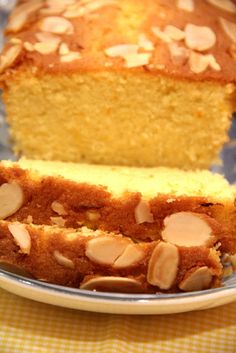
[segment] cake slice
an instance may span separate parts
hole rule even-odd
[[[0,221],[0,264],[16,266],[18,270],[26,272],[37,279],[57,284],[90,290],[96,290],[113,292],[146,293],[172,292],[201,290],[221,285],[222,265],[220,259],[220,252],[214,248],[217,238],[206,246],[193,246],[189,247],[177,246],[167,241],[154,241],[147,243],[141,242],[137,243],[128,238],[121,235],[102,231],[93,231],[84,227],[80,229],[64,229],[51,226],[43,226],[27,225],[17,222]]]
[[[10,17],[6,30],[7,42],[0,58],[0,83],[3,89],[3,96],[15,152],[29,158],[113,165],[146,166],[164,165],[170,167],[191,168],[207,168],[217,156],[222,146],[228,139],[227,133],[230,125],[230,118],[236,106],[235,92],[236,72],[236,4],[233,0],[191,0],[185,1],[163,0],[98,0],[76,1],[27,0],[18,2]]]
[[[236,246],[235,188],[229,184],[221,175],[213,174],[208,171],[186,171],[161,167],[155,168],[115,167],[56,162],[34,161],[23,159],[18,162],[2,161],[0,165],[0,218],[9,221],[16,221],[41,225],[55,225],[68,228],[76,228],[86,226],[91,229],[120,233],[137,241],[150,241],[163,240],[179,246],[201,246],[212,245],[217,238],[219,249],[223,252],[235,253]]]

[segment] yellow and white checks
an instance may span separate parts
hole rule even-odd
[[[236,302],[214,309],[204,311],[162,316],[128,316],[100,314],[77,311],[51,306],[24,299],[0,290],[0,353],[142,353],[236,353]]]

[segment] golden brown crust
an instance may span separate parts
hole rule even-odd
[[[29,235],[31,240],[31,246],[29,254],[23,254],[19,246],[15,241],[10,230],[11,224],[18,225],[20,224],[2,221],[0,223],[0,262],[15,265],[20,269],[26,271],[36,278],[52,283],[74,287],[80,287],[81,284],[95,277],[107,276],[129,278],[137,280],[141,286],[141,292],[155,293],[161,291],[158,287],[149,284],[147,278],[148,265],[153,251],[158,242],[142,243],[138,245],[143,252],[143,256],[141,260],[136,262],[132,266],[128,266],[121,269],[114,268],[113,265],[103,265],[91,260],[87,255],[86,250],[86,246],[91,239],[106,237],[113,239],[124,238],[120,235],[116,235],[102,232],[92,235],[83,235],[78,231],[76,234],[74,229],[61,229],[53,227],[49,227],[26,225],[25,228]],[[222,273],[222,267],[219,260],[219,254],[215,254],[215,258],[211,258],[211,249],[203,247],[198,247],[184,248],[182,247],[178,249],[180,259],[177,272],[176,279],[171,287],[168,291],[173,292],[179,291],[178,286],[182,279],[192,272],[192,269],[207,266],[210,270],[213,276],[212,286],[219,279]],[[66,257],[65,264],[58,262],[55,256],[55,251]],[[72,233],[77,235],[71,239],[67,235]],[[66,265],[68,260],[74,265],[70,267]],[[162,270],[168,272],[168,267]]]
[[[206,215],[211,218],[208,223],[210,224],[216,238],[221,240],[224,251],[236,252],[235,209],[233,205],[224,204],[218,204],[207,198],[169,195],[158,195],[149,200],[150,211],[153,216],[153,222],[148,222],[138,223],[135,215],[136,209],[142,198],[141,193],[135,192],[126,193],[120,197],[115,197],[102,186],[75,182],[67,180],[61,177],[50,176],[40,177],[36,174],[37,177],[32,177],[29,171],[20,168],[16,166],[12,167],[7,167],[1,166],[0,171],[0,186],[4,183],[17,183],[23,191],[24,199],[23,205],[13,214],[6,219],[9,221],[16,221],[33,223],[40,225],[51,225],[56,224],[65,227],[77,228],[81,226],[86,226],[92,229],[101,229],[106,231],[117,232],[134,239],[149,241],[160,239],[165,217],[178,212],[185,211],[197,213]],[[59,211],[52,205],[55,202],[59,203]]]
[[[6,45],[3,56],[12,46],[20,48],[19,52],[7,66],[2,58],[0,66],[5,75],[1,76],[3,80],[16,71],[31,67],[34,72],[66,73],[102,70],[128,70],[125,66],[129,65],[131,70],[154,74],[159,73],[175,77],[196,80],[213,80],[225,82],[236,82],[235,28],[236,23],[234,10],[236,6],[236,2],[231,0],[231,11],[225,10],[213,5],[210,1],[191,1],[194,6],[191,12],[177,7],[178,1],[172,0],[165,1],[143,0],[114,1],[95,0],[86,2],[87,4],[79,6],[79,2],[72,1],[72,5],[64,6],[48,0],[44,2],[40,1],[19,1],[17,6],[10,19],[6,32],[10,42]],[[145,57],[132,57],[132,62],[119,55],[115,56],[105,53],[107,49],[120,44],[134,44],[139,46],[138,54],[145,54],[148,58],[145,63]],[[58,39],[51,39],[49,42],[52,47],[48,47],[48,39],[38,37],[38,33],[53,33]],[[45,18],[56,17],[62,29],[55,29],[55,24],[45,24]],[[16,24],[19,19],[19,12],[25,14],[26,19],[17,28]],[[203,42],[199,33],[200,46],[195,41],[195,34],[203,31]],[[166,29],[169,25],[174,26],[174,34],[166,34]],[[71,6],[73,10],[72,14],[78,13],[78,18],[67,14]],[[39,45],[40,40],[45,42],[47,47]],[[51,12],[46,15],[45,10]],[[185,38],[181,38],[181,31]],[[140,65],[136,63],[141,59]]]

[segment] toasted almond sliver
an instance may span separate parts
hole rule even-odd
[[[21,187],[16,183],[5,183],[1,185],[0,190],[0,219],[4,219],[14,214],[15,213],[22,207],[24,199],[24,195]]]
[[[153,215],[151,212],[149,202],[145,200],[140,200],[140,201],[136,207],[134,212],[135,214],[135,219],[137,224],[141,224],[146,222],[151,223],[155,222],[154,221]]]
[[[123,57],[127,55],[133,54],[137,54],[139,48],[138,45],[134,44],[119,44],[121,45],[117,45],[107,48],[104,50],[106,55],[110,57]]]
[[[16,243],[20,248],[22,253],[27,254],[31,253],[30,252],[31,246],[31,238],[28,231],[27,230],[25,225],[23,224],[17,223],[13,223],[8,225],[8,228],[14,239]]]
[[[223,29],[228,37],[235,43],[236,43],[236,23],[234,23],[223,18],[220,18],[220,22]]]
[[[203,72],[210,66],[213,70],[218,71],[222,70],[221,69],[220,65],[217,62],[214,56],[210,54],[206,55],[205,55],[191,51],[190,53],[189,62],[190,67],[191,71],[195,73],[199,73]]]
[[[137,263],[144,257],[144,253],[142,249],[139,245],[135,244],[131,244],[127,246],[125,250],[115,261],[113,265],[114,268],[123,268],[131,266]]]
[[[151,40],[149,40],[145,34],[140,34],[139,37],[139,42],[138,40],[139,47],[148,51],[150,51],[154,50],[154,46]]]
[[[111,292],[132,293],[138,293],[142,292],[142,288],[141,284],[138,280],[129,278],[121,277],[106,276],[102,276],[100,277],[96,277],[89,280],[83,283],[80,287],[81,289],[92,290],[104,291]]]
[[[53,201],[51,205],[52,210],[56,213],[62,216],[65,215],[67,215],[67,213],[64,207],[61,203],[57,201]]]
[[[34,46],[35,51],[36,51],[41,54],[45,55],[50,54],[56,51],[58,46],[56,43],[50,43],[44,42],[46,43],[40,42],[39,43],[35,43]]]
[[[185,42],[188,48],[194,50],[203,51],[207,50],[211,48],[215,45],[216,41],[216,36],[212,29],[210,27],[202,26],[197,26],[193,24],[187,24],[185,27],[185,34],[186,34],[185,38]]]
[[[81,54],[78,52],[74,52],[70,51],[68,54],[64,55],[61,56],[60,59],[61,62],[66,63],[72,62],[76,60],[81,59]]]
[[[209,3],[214,6],[218,7],[218,8],[226,11],[232,13],[236,13],[236,5],[230,0],[205,0]]]
[[[164,229],[161,235],[163,240],[178,246],[192,247],[193,246],[211,246],[215,239],[212,229],[208,223],[205,219],[205,215],[189,212],[184,212],[180,212],[174,213],[164,219]]]
[[[209,288],[212,280],[212,275],[210,269],[206,266],[204,266],[197,269],[197,270],[192,273],[179,284],[179,288],[184,291],[196,291],[205,289]]]
[[[126,248],[130,243],[129,239],[125,239],[117,237],[109,237],[103,236],[105,237],[97,237],[93,239],[88,241],[86,249],[86,256],[91,260],[100,264],[109,265],[113,265],[117,258],[124,252]]]
[[[174,282],[177,274],[179,261],[179,255],[178,248],[174,245],[164,242],[160,242],[154,249],[151,257],[149,262],[148,269],[147,279],[150,284],[157,286],[161,289],[166,290],[170,289]]]
[[[155,36],[161,40],[166,43],[171,43],[172,40],[168,34],[162,31],[161,30],[159,27],[155,26],[156,27],[152,27],[151,29]]]
[[[185,37],[185,32],[176,27],[172,25],[167,25],[165,28],[164,33],[166,33],[168,37],[172,39],[173,40],[179,41],[184,39]]]
[[[51,17],[46,17],[42,19],[39,23],[39,27],[41,31],[47,32],[55,34],[71,34],[75,31],[74,30],[72,23],[68,20],[62,17],[56,16],[49,16]]]
[[[36,11],[41,8],[43,4],[43,0],[32,0],[17,6],[16,7],[13,11],[9,19],[8,24],[6,30],[12,32],[17,32],[21,30],[25,24],[29,16],[35,11]]]
[[[7,68],[11,66],[16,60],[19,56],[22,50],[22,45],[18,44],[20,45],[14,45],[12,46],[0,56],[0,73],[1,73]]]
[[[31,43],[27,41],[23,43],[23,44],[24,50],[25,48],[28,52],[32,52],[36,49],[34,49],[34,45]]]
[[[53,253],[54,258],[55,258],[58,263],[59,264],[65,267],[72,269],[74,269],[75,266],[74,265],[73,261],[69,259],[60,253],[59,251],[55,250]]]
[[[148,65],[151,55],[150,53],[142,53],[138,54],[129,54],[123,57],[125,61],[125,66],[128,68],[133,68]]]
[[[66,222],[66,220],[59,216],[60,217],[50,217],[50,219],[52,223],[53,224],[54,224],[60,227],[64,227]]]
[[[189,50],[186,48],[182,46],[179,46],[177,43],[173,42],[168,45],[168,46],[171,56],[171,58],[174,64],[181,65],[188,61],[189,55]],[[172,201],[168,201],[172,199],[170,199],[166,201],[169,203]]]
[[[61,42],[61,38],[57,35],[51,33],[43,32],[38,32],[34,34],[36,35],[35,36],[39,42],[48,43],[57,45]]]
[[[59,54],[62,55],[66,55],[70,53],[70,50],[67,44],[63,42],[64,43],[61,43],[59,50]]]
[[[182,10],[190,12],[193,12],[195,7],[194,4],[194,0],[177,0],[177,7]]]

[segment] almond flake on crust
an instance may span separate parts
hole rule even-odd
[[[51,17],[46,17],[42,19],[39,23],[39,27],[41,31],[57,34],[73,34],[74,30],[72,23],[68,20],[62,17],[58,16],[49,16]]]
[[[168,47],[171,55],[171,59],[173,63],[177,65],[181,65],[188,61],[190,51],[186,47],[180,46],[177,43],[173,42],[168,44]],[[168,203],[172,201],[168,201],[173,199],[171,199],[167,200]]]
[[[182,10],[189,12],[193,12],[195,7],[194,0],[177,0],[177,7]]]
[[[7,68],[11,66],[19,56],[22,50],[22,45],[13,45],[4,52],[3,53],[0,57],[0,73],[1,73]]]
[[[149,40],[145,34],[140,34],[139,37],[138,43],[140,48],[141,48],[147,51],[151,51],[154,50],[154,46],[151,40]]]
[[[167,25],[164,30],[164,32],[167,36],[173,40],[179,41],[184,39],[185,37],[185,32],[176,27],[172,25]]]
[[[113,46],[112,46],[104,50],[106,55],[110,57],[123,57],[127,55],[133,54],[137,54],[139,47],[138,45],[134,44],[121,44]]]
[[[220,8],[218,9],[224,10],[231,13],[236,13],[236,5],[230,0],[206,0],[208,3],[214,6]]]
[[[35,33],[35,35],[36,39],[40,42],[48,43],[52,43],[57,45],[61,42],[61,38],[57,35],[51,33],[43,32],[39,32]]]
[[[24,49],[28,51],[28,52],[32,52],[36,49],[34,49],[34,45],[31,43],[27,41],[23,43],[23,45]]]
[[[151,28],[151,29],[155,36],[161,40],[166,43],[170,43],[172,40],[169,35],[160,29],[159,27],[155,26]]]
[[[149,62],[151,55],[150,53],[138,53],[136,54],[129,54],[123,57],[126,63],[125,62],[125,66],[128,68],[132,68],[147,65],[149,64]]]
[[[225,33],[233,42],[234,43],[236,43],[236,23],[234,23],[225,19],[221,17],[220,20],[221,25]]]
[[[199,73],[203,72],[210,66],[213,70],[218,71],[222,70],[221,69],[220,65],[217,62],[214,56],[210,54],[209,55],[205,55],[192,51],[190,54],[189,63],[191,71],[195,73]]]
[[[35,43],[34,46],[35,51],[39,52],[41,54],[45,55],[50,54],[56,51],[58,47],[58,44],[54,43],[38,42],[39,43]]]
[[[81,54],[78,52],[73,52],[71,51],[67,54],[63,55],[60,57],[60,61],[64,63],[68,63],[76,60],[81,59]]]
[[[210,27],[202,26],[197,26],[193,24],[187,24],[185,28],[185,33],[186,35],[185,39],[185,43],[189,49],[197,50],[198,51],[203,51],[207,50],[211,48],[215,45],[216,41],[216,36],[212,29]]]

